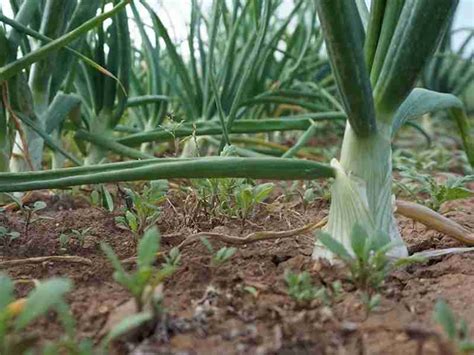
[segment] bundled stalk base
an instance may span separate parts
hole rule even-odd
[[[362,224],[370,235],[380,229],[376,224],[369,206],[366,183],[358,177],[346,173],[340,163],[334,158],[330,164],[334,168],[336,177],[331,190],[331,204],[329,215],[328,223],[323,229],[339,242],[352,254],[351,239],[351,233],[353,226],[357,223]],[[396,245],[388,254],[390,257],[397,258],[406,257],[408,253],[407,249],[402,240],[394,219],[393,209],[384,215],[386,222],[381,224],[390,226],[388,231],[385,231]],[[323,258],[332,261],[335,255],[320,243],[317,240],[312,255],[313,259],[319,259]],[[390,191],[391,187],[389,183],[387,187]]]

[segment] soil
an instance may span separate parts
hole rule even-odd
[[[433,306],[438,298],[444,298],[456,314],[469,321],[474,319],[473,295],[474,291],[474,253],[443,256],[398,270],[390,275],[383,288],[381,306],[367,316],[358,293],[348,281],[344,270],[310,260],[314,238],[311,233],[292,238],[259,242],[241,246],[229,262],[216,269],[210,267],[210,254],[200,242],[183,248],[180,268],[164,285],[164,302],[166,314],[151,332],[141,334],[132,340],[118,341],[113,352],[120,354],[354,354],[416,354],[422,345],[424,354],[442,354],[438,342],[441,332],[432,319]],[[0,246],[0,261],[54,255],[76,255],[92,260],[92,265],[63,262],[48,262],[13,266],[1,269],[18,282],[17,297],[23,296],[34,286],[30,281],[65,275],[73,281],[74,289],[67,298],[77,322],[77,339],[91,338],[96,341],[110,313],[131,297],[112,278],[112,269],[99,247],[101,240],[109,243],[121,259],[135,256],[135,242],[131,233],[118,227],[114,220],[116,214],[90,206],[86,200],[69,195],[53,196],[39,192],[35,197],[47,202],[48,207],[37,214],[42,218],[32,222],[25,229],[25,215],[20,211],[10,211],[1,216],[0,224],[21,233],[21,238]],[[322,218],[327,214],[328,201],[317,200],[305,208],[298,197],[287,201],[275,196],[242,226],[241,221],[217,216],[212,217],[191,208],[191,203],[184,193],[174,192],[163,206],[158,226],[162,234],[162,250],[167,251],[191,234],[202,231],[212,231],[241,236],[253,231],[291,229]],[[286,269],[310,272],[314,284],[318,286],[328,285],[342,278],[343,294],[328,305],[316,300],[308,304],[298,304],[288,296],[283,276]],[[400,217],[399,225],[410,252],[458,246],[462,244],[409,220]],[[470,229],[474,228],[474,198],[443,206],[446,215]],[[63,331],[52,314],[36,322],[30,331],[39,334],[43,341],[57,338]],[[59,243],[59,235],[72,229],[81,230],[89,228],[83,246],[71,241],[64,250]],[[210,239],[215,249],[226,245]]]

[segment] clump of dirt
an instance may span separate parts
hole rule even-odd
[[[316,264],[310,259],[314,238],[310,232],[293,238],[261,242],[240,246],[232,260],[216,269],[210,267],[210,252],[200,243],[191,244],[182,251],[182,263],[177,272],[165,283],[164,296],[165,316],[152,332],[136,342],[119,344],[116,353],[206,354],[210,353],[307,354],[356,353],[387,354],[416,353],[419,343],[413,335],[437,329],[432,320],[432,312],[435,301],[442,296],[457,313],[467,320],[474,319],[472,296],[474,289],[474,254],[470,253],[441,257],[394,272],[387,280],[383,290],[381,306],[368,317],[352,285],[346,281],[344,271],[321,263]],[[2,270],[15,280],[22,280],[17,289],[18,296],[24,296],[32,287],[28,280],[43,279],[55,276],[69,277],[74,283],[74,289],[67,298],[77,322],[77,338],[97,338],[111,310],[131,297],[112,278],[112,269],[98,246],[103,241],[111,245],[122,260],[135,255],[136,243],[132,235],[115,225],[114,214],[90,206],[83,200],[69,200],[64,203],[60,200],[48,201],[48,208],[38,214],[44,218],[31,223],[25,233],[24,217],[20,211],[9,211],[0,221],[6,227],[20,232],[22,237],[0,247],[1,261],[52,255],[77,255],[91,260],[92,264],[48,262],[7,267]],[[192,233],[210,230],[237,236],[260,230],[287,230],[323,218],[327,212],[327,202],[318,200],[306,208],[300,203],[277,200],[262,207],[243,227],[239,220],[225,219],[220,226],[210,226],[206,220],[191,218],[181,195],[175,194],[165,203],[158,226],[162,234],[162,248],[166,252]],[[299,306],[288,295],[283,276],[286,269],[297,271],[309,271],[315,286],[327,286],[337,279],[342,279],[343,295],[331,304],[315,301]],[[411,252],[457,246],[461,244],[402,217],[399,222],[402,234]],[[450,203],[448,216],[472,230],[474,226],[473,211],[474,199]],[[57,338],[62,332],[54,317],[44,317],[30,329],[46,340]],[[84,246],[73,245],[65,251],[59,244],[59,235],[71,229],[81,230],[89,227]],[[435,340],[429,340],[424,345],[425,354],[436,354],[438,350]],[[210,239],[216,249],[226,245]]]

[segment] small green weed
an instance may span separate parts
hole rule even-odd
[[[253,296],[254,299],[258,298],[259,293],[257,289],[255,287],[251,286],[244,286],[242,290],[248,293]]]
[[[221,266],[225,263],[230,260],[232,256],[236,253],[237,249],[234,247],[223,247],[221,248],[216,252],[211,244],[208,239],[203,237],[201,241],[203,244],[211,254],[212,255],[211,260],[211,267],[216,268]]]
[[[69,232],[65,233],[61,233],[59,237],[60,248],[64,250],[67,250],[72,243],[73,243],[81,248],[84,246],[85,239],[88,235],[91,229],[91,227],[89,227],[81,230],[71,229]]]
[[[351,245],[353,254],[348,251],[343,245],[326,233],[320,231],[317,235],[318,239],[322,244],[343,261],[348,268],[350,273],[350,280],[362,293],[362,301],[366,307],[367,313],[377,307],[380,301],[380,296],[378,293],[383,284],[386,277],[394,268],[416,262],[424,261],[424,259],[409,257],[392,262],[386,253],[396,246],[385,233],[379,232],[369,236],[366,230],[361,225],[357,224],[353,228],[351,234]]]
[[[92,191],[90,195],[90,201],[91,205],[98,207],[102,207],[109,211],[109,212],[113,212],[115,207],[114,202],[113,196],[112,195],[105,186],[101,184],[101,185],[96,186]]]
[[[443,146],[436,146],[429,149],[396,149],[393,154],[393,161],[394,169],[396,170],[409,168],[420,172],[447,171],[452,169],[453,158],[455,154],[452,149],[448,149]],[[462,154],[464,152],[456,152]]]
[[[474,340],[469,338],[469,329],[465,320],[463,319],[458,320],[453,312],[444,300],[438,300],[433,311],[433,318],[442,328],[445,335],[460,354],[471,354],[474,350]]]
[[[0,226],[0,241],[3,245],[7,246],[13,241],[19,238],[20,237],[20,233],[16,231],[7,228],[3,226]]]
[[[206,211],[211,212],[217,215],[223,215],[233,218],[237,218],[245,221],[251,214],[255,212],[256,207],[267,199],[274,188],[274,183],[255,184],[249,179],[226,179],[199,179],[194,182],[194,187],[199,201]]]
[[[470,182],[474,181],[474,175],[470,175],[459,177],[450,175],[444,182],[440,182],[435,178],[432,175],[424,174],[410,170],[405,170],[401,172],[402,180],[395,183],[400,192],[407,194],[416,201],[438,212],[444,202],[467,198],[474,196],[474,192],[466,188],[465,185]]]
[[[75,323],[68,306],[64,300],[65,294],[71,290],[72,285],[69,280],[61,278],[53,278],[40,283],[35,289],[31,291],[25,299],[14,300],[14,285],[12,280],[4,274],[0,274],[0,354],[9,355],[25,353],[36,350],[36,345],[38,338],[30,333],[24,334],[25,328],[38,318],[44,315],[51,310],[55,310],[66,332],[67,336],[56,343],[48,345],[50,349],[64,347],[65,344],[72,344],[73,342]]]
[[[156,223],[160,215],[160,204],[165,201],[168,188],[168,184],[167,180],[156,180],[150,182],[140,193],[128,188],[123,189],[125,193],[126,208],[123,216],[116,217],[116,222],[128,229],[136,236],[142,235],[144,231]]]
[[[47,204],[43,201],[35,201],[32,206],[24,204],[23,203],[20,197],[16,197],[14,194],[6,193],[4,194],[9,197],[18,207],[21,212],[24,216],[25,220],[25,228],[24,233],[27,235],[30,224],[34,223],[41,219],[51,219],[51,217],[45,216],[39,216],[37,213],[47,207]]]
[[[193,188],[197,196],[198,201],[206,213],[212,213],[215,215],[221,215],[241,219],[243,223],[251,214],[255,212],[256,207],[267,199],[274,188],[274,183],[267,183],[257,184],[250,179],[238,178],[222,178],[218,179],[198,179],[193,181]],[[224,156],[235,156],[234,146],[226,146],[221,155]]]
[[[313,285],[311,281],[311,277],[309,273],[305,271],[300,273],[295,273],[289,270],[285,270],[284,278],[288,288],[288,295],[292,298],[298,303],[307,302],[311,301],[317,298],[321,298],[325,292],[324,288],[318,288]]]
[[[153,312],[158,314],[161,301],[160,299],[153,299],[156,287],[160,284],[175,271],[179,264],[181,256],[177,249],[172,249],[160,268],[154,268],[153,265],[156,259],[160,246],[160,235],[155,226],[146,231],[144,235],[139,241],[137,253],[137,270],[131,273],[127,273],[112,248],[108,245],[104,243],[101,244],[102,249],[111,263],[115,271],[113,275],[115,281],[129,291],[134,299],[139,313],[143,311],[144,305],[149,304],[153,306]]]
[[[288,290],[288,295],[298,303],[303,304],[311,301],[315,299],[320,299],[324,304],[328,305],[339,300],[342,293],[342,285],[340,281],[335,281],[327,287],[317,287],[312,284],[310,274],[305,271],[300,273],[296,273],[286,269],[284,277]]]
[[[274,187],[274,183],[266,183],[255,185],[247,184],[243,183],[238,185],[234,193],[235,198],[236,212],[240,219],[246,220],[249,216],[254,210],[257,205],[261,203],[268,198]]]

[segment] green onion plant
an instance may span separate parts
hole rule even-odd
[[[0,192],[21,191],[95,183],[180,178],[243,178],[285,180],[333,178],[329,219],[325,230],[352,254],[351,229],[356,222],[362,223],[369,236],[380,230],[397,246],[388,251],[391,257],[405,257],[408,251],[401,239],[394,216],[394,199],[392,195],[392,141],[403,124],[427,113],[446,110],[457,124],[468,161],[474,164],[474,150],[470,126],[461,100],[450,94],[415,87],[420,75],[446,33],[458,0],[372,0],[370,12],[361,0],[320,0],[315,3],[297,1],[287,17],[281,20],[276,12],[281,2],[269,0],[223,2],[214,0],[209,16],[194,1],[188,38],[189,58],[182,54],[180,46],[173,41],[158,14],[145,0],[140,0],[152,20],[156,43],[148,43],[144,37],[148,27],[141,23],[132,5],[131,10],[141,32],[142,48],[134,48],[133,61],[142,60],[147,68],[140,72],[138,63],[127,64],[129,52],[124,58],[108,55],[107,60],[99,60],[105,53],[100,46],[110,42],[110,52],[121,53],[129,44],[118,41],[127,33],[123,12],[116,15],[108,30],[97,28],[97,37],[85,47],[85,56],[93,56],[92,50],[97,50],[96,60],[120,80],[106,77],[89,84],[90,76],[75,75],[74,87],[95,87],[93,91],[77,90],[83,102],[89,100],[90,119],[86,130],[77,131],[77,141],[87,140],[97,147],[98,153],[88,152],[87,166],[25,173],[0,173]],[[154,158],[150,152],[132,147],[148,142],[162,142],[190,135],[192,142],[200,134],[209,145],[217,146],[217,154],[232,143],[230,137],[236,133],[271,132],[289,130],[306,131],[296,141],[299,150],[315,132],[314,121],[329,119],[346,119],[340,157],[327,164],[293,158],[297,152],[293,150],[284,157],[273,157],[242,148],[238,150],[240,157]],[[57,49],[56,43],[66,44],[73,31],[0,68],[0,83],[4,83],[18,73],[10,68],[24,69],[34,62],[46,58],[44,47]],[[105,149],[136,160],[93,166],[105,157]],[[128,119],[148,113],[141,129],[117,124],[124,114]],[[328,249],[316,243],[313,258],[334,256]],[[168,106],[172,107],[179,124],[170,118]],[[123,90],[133,92],[135,96],[125,99]],[[328,58],[322,57],[323,38]],[[103,18],[111,9],[91,21]],[[296,118],[290,116],[296,111],[301,115]],[[149,104],[141,111],[134,108]],[[128,117],[127,104],[133,113]],[[147,79],[146,87],[139,81]],[[204,32],[209,40],[203,41]]]
[[[62,167],[64,157],[70,160],[76,165],[80,165],[81,161],[61,146],[60,138],[63,124],[67,118],[77,118],[77,111],[82,99],[73,93],[73,84],[78,58],[96,70],[104,72],[104,68],[79,52],[83,44],[84,34],[107,19],[120,12],[128,1],[117,2],[115,7],[96,16],[101,1],[87,2],[49,0],[41,4],[35,0],[28,0],[20,3],[13,2],[14,19],[9,19],[0,12],[0,20],[5,26],[0,26],[0,41],[2,48],[2,56],[0,63],[1,102],[0,107],[0,143],[2,150],[0,168],[4,171],[40,170],[42,166],[43,150],[44,143],[53,150],[53,167]]]

